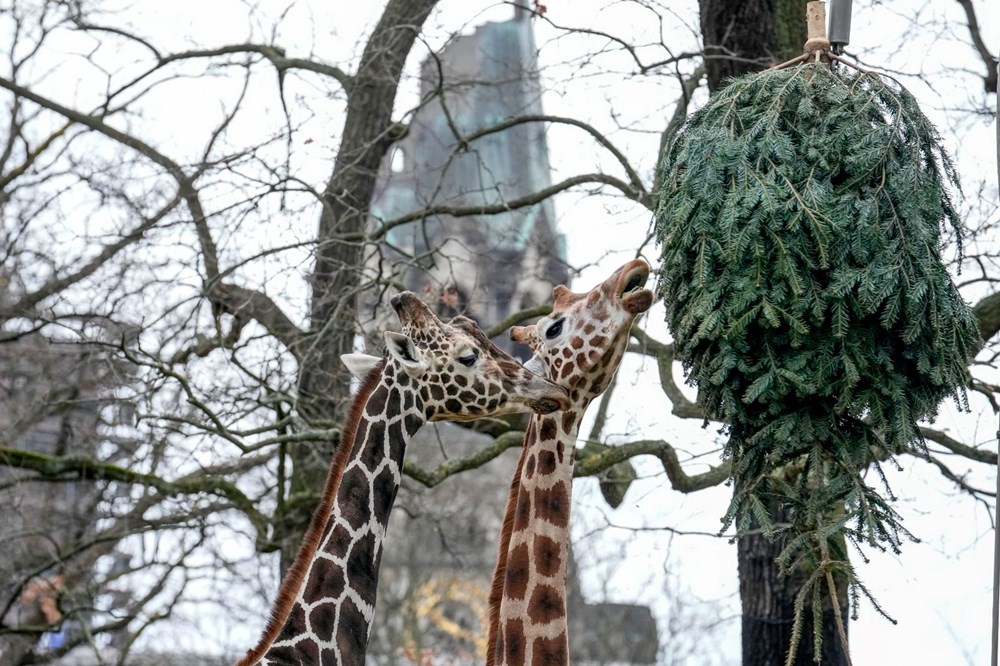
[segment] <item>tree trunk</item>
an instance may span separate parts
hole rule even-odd
[[[801,54],[806,39],[805,0],[699,0],[700,18],[706,61],[706,71],[710,92],[722,86],[726,78],[760,70]]]
[[[352,352],[356,326],[357,295],[361,285],[360,272],[368,214],[380,163],[389,146],[401,134],[392,121],[392,111],[403,66],[419,31],[438,0],[390,0],[369,40],[349,89],[345,123],[341,142],[332,174],[325,189],[311,283],[310,331],[305,341],[298,386],[300,415],[311,422],[338,422],[349,399],[349,377],[340,360],[341,354]],[[303,442],[289,447],[288,454],[290,460],[289,499],[276,514],[275,529],[281,552],[282,571],[290,565],[315,507],[336,442]]]
[[[700,17],[704,43],[709,90],[713,92],[724,85],[726,78],[761,70],[799,55],[806,39],[805,0],[699,0]],[[801,570],[786,577],[779,577],[776,559],[786,544],[785,539],[770,540],[757,531],[738,539],[738,568],[742,609],[742,666],[784,666],[791,643],[796,595],[809,573]],[[840,666],[848,663],[829,601],[824,598],[824,615],[822,621],[822,652],[819,662],[826,666]],[[815,663],[813,644],[813,615],[808,603],[802,625],[802,636],[793,665],[810,666]],[[847,627],[848,597],[845,581],[840,577],[836,582],[842,620]],[[788,523],[788,516],[775,504],[772,508],[774,523]]]
[[[808,572],[798,571],[786,577],[780,577],[775,562],[785,544],[783,539],[771,540],[757,532],[741,537],[738,541],[738,568],[742,609],[742,646],[743,666],[784,666],[792,640],[796,595],[808,577]],[[822,651],[819,660],[815,659],[813,638],[814,618],[810,602],[806,604],[801,626],[801,637],[793,663],[797,666],[813,666],[816,662],[828,666],[846,666],[849,662],[837,629],[835,616],[824,587],[824,597],[822,625]],[[842,621],[846,632],[848,620],[848,592],[845,580],[840,576],[837,582],[837,593]],[[775,523],[788,522],[788,517],[776,503],[772,503],[771,510]]]

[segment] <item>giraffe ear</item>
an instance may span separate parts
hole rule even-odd
[[[512,340],[520,343],[527,344],[528,326],[512,326],[509,331],[509,336]]]
[[[409,336],[391,331],[385,331],[384,336],[387,350],[409,374],[414,375],[423,371],[427,366],[422,353],[415,345]]]
[[[373,369],[380,364],[381,360],[379,357],[361,353],[350,353],[341,355],[341,360],[355,378],[363,381]]]
[[[537,352],[542,344],[538,334],[536,326],[532,325],[528,326],[512,326],[509,333],[511,339],[516,342],[523,344],[531,348],[533,352]]]

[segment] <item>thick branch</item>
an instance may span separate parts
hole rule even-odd
[[[925,427],[921,427],[920,431],[924,438],[941,445],[958,455],[974,461],[993,465],[997,465],[997,452],[992,450],[973,448],[954,439],[942,432]]]
[[[432,488],[451,476],[472,469],[480,467],[495,458],[508,449],[522,445],[525,433],[521,431],[510,431],[496,438],[492,444],[479,450],[471,456],[464,458],[457,458],[446,461],[433,470],[425,470],[409,462],[404,463],[403,473],[429,488]]]
[[[673,371],[674,353],[672,344],[664,344],[654,339],[638,328],[633,328],[632,335],[641,342],[638,347],[629,351],[651,355],[656,359],[659,375],[661,388],[672,404],[672,414],[682,418],[706,418],[704,411],[700,405],[689,400],[682,392],[673,379]]]
[[[279,73],[297,69],[325,75],[334,79],[349,93],[353,83],[353,78],[341,68],[301,58],[289,58],[285,56],[285,50],[275,46],[246,43],[235,45],[229,45],[212,49],[194,50],[169,55],[160,59],[159,66],[186,59],[202,58],[243,53],[257,53],[268,59]]]
[[[974,47],[986,68],[987,73],[984,77],[984,85],[986,93],[997,93],[997,59],[988,48],[983,40],[982,33],[975,11],[972,0],[957,0],[964,10],[971,39]]]
[[[139,485],[156,489],[162,496],[172,496],[206,494],[215,495],[225,498],[247,515],[260,534],[266,533],[267,520],[258,510],[253,501],[233,484],[216,476],[208,476],[200,472],[187,475],[170,481],[156,475],[139,472],[88,457],[76,456],[56,456],[27,451],[0,445],[0,465],[32,471],[42,479],[53,481],[72,479],[111,481]]]
[[[273,336],[281,342],[300,360],[302,352],[300,344],[305,334],[270,297],[259,291],[228,283],[221,283],[213,291],[214,299],[224,307],[226,311],[237,317],[253,319]]]
[[[1000,292],[996,292],[981,299],[973,308],[973,312],[978,322],[981,336],[984,341],[991,339],[1000,329]]]
[[[936,467],[945,478],[952,482],[962,490],[972,496],[981,499],[984,497],[995,497],[997,492],[971,486],[965,479],[954,472],[940,460],[933,456],[927,456],[922,458]],[[996,462],[994,455],[994,463]]]
[[[577,460],[585,460],[591,457],[603,454],[611,446],[601,443],[600,439],[606,425],[609,408],[617,388],[618,375],[614,374],[608,387],[601,396],[597,406],[591,431],[582,448],[576,451]],[[633,465],[628,461],[624,461],[609,468],[602,473],[599,482],[599,488],[604,499],[613,509],[621,505],[630,486],[639,477]]]
[[[689,493],[720,485],[729,478],[731,464],[727,461],[702,473],[690,475],[685,472],[673,447],[664,440],[641,440],[606,449],[600,454],[578,461],[574,469],[574,477],[592,476],[633,457],[641,455],[652,455],[658,457],[674,490],[684,493]]]
[[[690,475],[685,472],[672,446],[663,440],[642,440],[618,446],[608,447],[600,453],[578,460],[574,469],[574,477],[585,477],[598,475],[619,464],[639,455],[652,455],[658,457],[674,489],[680,492],[688,493],[719,485],[729,477],[730,465],[728,461],[699,474]],[[410,463],[404,463],[404,473],[428,488],[436,486],[450,476],[479,467],[500,455],[503,451],[523,445],[524,432],[511,431],[497,438],[493,443],[469,457],[452,459],[443,463],[433,470],[424,470]]]
[[[543,317],[551,313],[552,309],[551,304],[546,304],[523,310],[512,314],[497,324],[485,331],[487,337],[492,338],[506,331],[513,326],[519,324],[523,321],[537,317]]]
[[[216,486],[216,478],[210,486],[200,485],[200,480],[190,476],[178,481],[171,482],[155,475],[139,472],[91,458],[48,455],[4,446],[0,446],[0,463],[6,466],[35,472],[42,478],[48,480],[65,480],[68,476],[75,480],[95,480],[114,481],[142,485],[154,488],[167,495],[174,495],[206,492],[227,496],[230,489],[222,490]],[[243,501],[250,502],[238,489],[231,489],[235,491]],[[224,481],[222,487],[228,484]]]

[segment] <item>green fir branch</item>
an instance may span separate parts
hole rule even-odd
[[[879,462],[926,450],[918,422],[933,419],[944,399],[966,406],[967,366],[982,344],[976,318],[948,274],[942,255],[949,228],[961,244],[963,229],[951,197],[959,189],[953,164],[934,129],[905,88],[871,74],[839,73],[820,63],[738,77],[720,90],[682,126],[658,167],[655,227],[661,254],[658,288],[674,340],[673,351],[694,386],[706,418],[726,423],[725,459],[731,464],[734,494],[722,522],[742,530],[756,523],[767,535],[778,535],[769,510],[778,501],[792,518],[781,563],[783,570],[808,565],[812,576],[796,601],[798,611],[824,602],[830,577],[844,576],[854,598],[870,598],[841,552],[830,547],[833,535],[841,534],[853,545],[896,551],[914,536],[904,529]],[[790,466],[802,470],[797,480],[783,480],[779,473]],[[871,467],[875,473],[873,486],[862,473]]]

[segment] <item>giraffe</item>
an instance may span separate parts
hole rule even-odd
[[[376,597],[378,573],[388,517],[398,490],[406,443],[427,420],[471,421],[483,416],[532,411],[547,413],[569,405],[566,390],[526,370],[517,360],[497,348],[471,319],[459,316],[444,324],[414,293],[404,292],[390,299],[402,326],[402,333],[384,332],[386,351],[381,359],[364,354],[345,354],[341,359],[361,383],[343,427],[341,442],[332,460],[321,499],[295,559],[282,582],[263,636],[237,666],[289,664],[353,666],[363,664]]]
[[[555,287],[553,312],[532,327],[512,327],[511,337],[531,347],[535,356],[525,365],[569,390],[570,408],[544,415],[535,414],[530,417],[523,447],[509,493],[500,538],[498,560],[489,597],[487,666],[560,665],[569,663],[566,588],[570,507],[576,437],[586,407],[607,388],[624,354],[633,320],[652,306],[653,293],[644,288],[650,267],[642,258],[627,263],[586,294],[575,294],[563,285]]]

